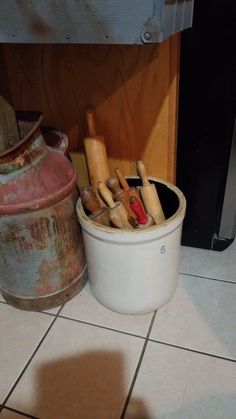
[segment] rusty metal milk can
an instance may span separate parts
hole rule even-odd
[[[80,227],[77,220],[76,211],[76,202],[78,197],[76,173],[69,160],[64,156],[67,146],[67,137],[61,133],[55,132],[59,137],[59,144],[56,149],[47,146],[40,127],[43,118],[42,114],[35,112],[18,112],[17,116],[20,132],[20,141],[12,147],[0,154],[0,290],[5,300],[15,307],[27,310],[42,310],[58,306],[74,296],[83,286],[86,280],[86,266],[84,250]]]

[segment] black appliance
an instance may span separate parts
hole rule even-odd
[[[223,250],[231,244],[235,237],[236,191],[236,130],[235,126],[236,110],[236,4],[234,0],[219,1],[215,0],[199,0],[194,3],[193,27],[181,33],[181,50],[179,104],[179,117],[177,163],[177,184],[186,196],[187,202],[187,213],[183,226],[182,245],[218,250]]]

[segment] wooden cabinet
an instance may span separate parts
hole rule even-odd
[[[139,159],[143,160],[150,175],[173,181],[175,180],[177,108],[178,97],[179,49],[179,33],[159,44],[139,45],[88,45],[40,44],[2,44],[0,59],[4,73],[1,78],[1,92],[9,99],[17,110],[38,110],[44,114],[44,125],[54,126],[68,134],[72,159],[79,173],[79,185],[82,186],[87,183],[87,177],[83,144],[83,139],[86,134],[85,113],[86,106],[94,106],[95,112],[97,131],[104,135],[111,170],[118,166],[127,175],[136,174],[135,162]]]

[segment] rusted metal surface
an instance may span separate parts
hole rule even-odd
[[[16,149],[16,153],[19,154],[22,152],[23,148],[19,149],[19,146],[23,146],[23,144],[28,148],[30,139],[32,143],[32,141],[36,138],[38,134],[38,130],[43,119],[43,115],[38,112],[16,112],[16,116],[19,127],[20,133],[20,140],[11,147],[10,147],[4,151],[1,151],[0,156],[1,160],[5,155],[9,155],[9,150],[11,153],[11,157]]]
[[[75,206],[77,198],[76,192],[64,200],[53,207],[25,214],[7,216],[1,217],[0,246],[0,262],[1,270],[0,287],[3,292],[8,295],[8,301],[11,296],[19,298],[19,304],[21,299],[30,298],[33,304],[32,297],[37,302],[38,298],[44,297],[52,303],[54,297],[63,290],[69,291],[70,284],[76,279],[80,287],[85,266],[85,257],[81,237],[80,227],[77,221],[75,211]]]
[[[31,135],[19,145],[19,149],[9,150],[8,154],[0,155],[0,265],[1,269],[0,284],[0,290],[7,301],[20,308],[35,310],[45,309],[63,303],[81,289],[86,279],[86,266],[84,250],[81,232],[77,219],[75,208],[78,195],[76,184],[77,179],[73,167],[62,153],[47,147],[38,126],[35,132],[31,130]]]
[[[42,118],[42,114],[29,113],[29,121],[26,120],[28,114],[20,114],[21,119],[19,121],[20,131],[25,135],[18,144],[6,151],[0,154],[0,215],[16,214],[53,205],[70,194],[76,186],[77,177],[74,169],[64,155],[57,150],[47,147],[44,139],[39,128]],[[61,143],[65,140],[65,136],[61,133]]]

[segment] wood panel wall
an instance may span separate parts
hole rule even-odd
[[[12,103],[17,110],[38,110],[44,114],[44,124],[53,126],[63,131],[68,135],[72,159],[77,168],[80,187],[88,183],[83,146],[83,139],[86,135],[85,108],[92,105],[95,109],[97,133],[104,134],[111,172],[118,165],[125,175],[136,174],[135,160],[142,159],[146,166],[149,175],[175,181],[177,103],[178,99],[179,35],[175,35],[161,44],[151,45],[114,46],[100,45],[34,45],[6,44],[2,47]]]

